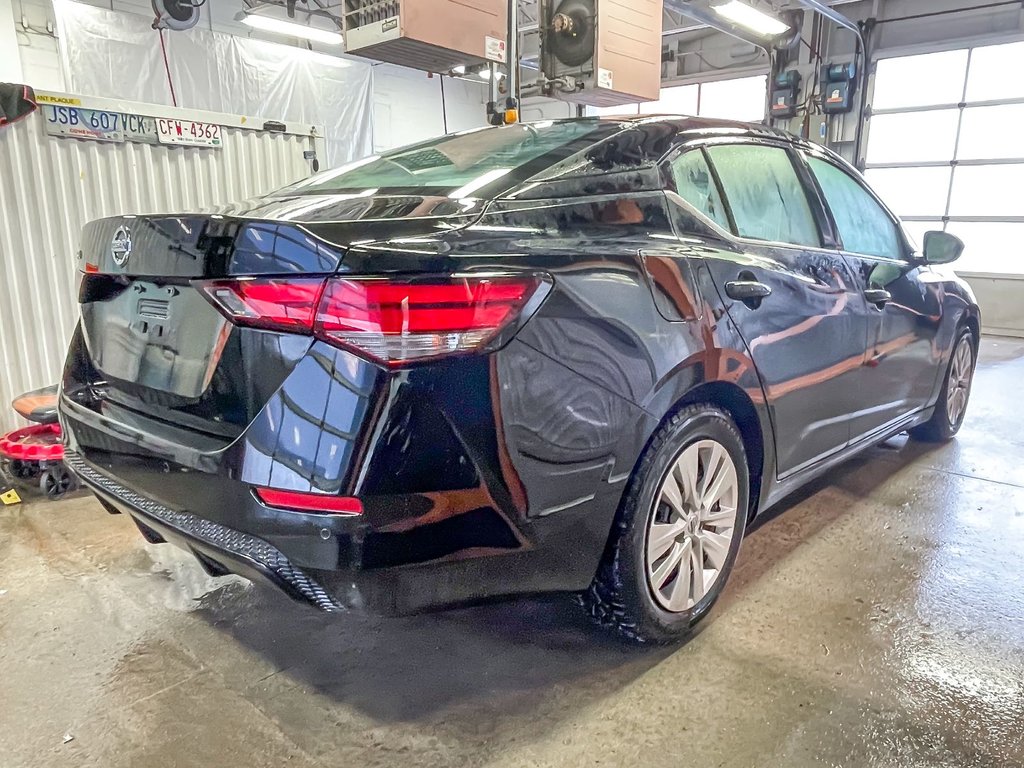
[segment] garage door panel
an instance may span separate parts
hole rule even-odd
[[[895,109],[958,103],[962,100],[968,57],[967,49],[928,54],[884,59],[877,63],[876,85],[872,105],[874,109]]]
[[[1024,104],[1009,104],[1004,105],[981,107],[969,107],[964,110],[958,153],[958,159],[965,160],[1008,159],[1024,159]]]
[[[1019,191],[1024,188],[1024,164],[1006,164],[1004,165],[960,166],[956,170],[953,181],[949,212],[950,216],[1024,217],[1024,196]]]
[[[901,217],[942,216],[945,212],[951,172],[951,167],[912,167],[910,168],[872,169],[867,171],[865,178],[892,211]]]
[[[870,122],[870,139],[867,156],[868,163],[905,163],[947,160],[955,153],[959,112],[958,108],[932,111],[885,114],[874,116]]]
[[[1017,98],[1024,98],[1024,79],[1018,75],[1024,68],[1024,42],[1001,45],[980,47],[973,50],[965,99],[970,102]]]

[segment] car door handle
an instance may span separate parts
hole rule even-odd
[[[878,288],[869,288],[864,291],[864,295],[867,301],[881,310],[888,303],[893,300],[891,293],[884,289]]]
[[[742,302],[752,309],[756,309],[760,307],[762,300],[771,295],[772,291],[771,287],[754,279],[742,279],[725,283],[725,291],[729,298]],[[741,279],[748,276],[741,275]]]

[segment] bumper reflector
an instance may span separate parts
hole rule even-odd
[[[363,506],[359,498],[280,490],[267,488],[257,488],[253,490],[260,501],[268,506],[288,510],[340,515],[359,515],[363,513]]]

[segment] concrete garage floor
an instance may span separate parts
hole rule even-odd
[[[1024,376],[1024,343],[988,339],[966,425],[957,441],[938,448],[895,439],[793,499],[749,535],[726,593],[703,630],[678,649],[630,649],[589,628],[567,598],[528,600],[407,619],[329,618],[235,580],[208,580],[192,560],[170,547],[145,546],[128,518],[107,516],[88,496],[53,504],[33,502],[0,511],[0,766],[409,766],[899,766],[1016,766],[1024,764],[1024,415],[1019,394]]]

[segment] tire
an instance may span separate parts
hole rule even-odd
[[[927,442],[946,442],[956,435],[963,423],[967,411],[975,367],[977,346],[970,328],[959,329],[933,416],[925,423],[913,428],[909,432],[912,438]],[[965,369],[963,359],[957,356],[967,356]]]
[[[745,528],[749,496],[749,470],[742,438],[728,414],[708,403],[683,407],[658,429],[638,464],[621,503],[601,565],[590,588],[582,595],[583,605],[596,623],[633,642],[661,644],[683,639],[708,612],[720,595],[737,556]],[[714,483],[724,489],[735,484],[715,501],[713,488],[697,503],[703,483]],[[698,557],[701,563],[702,586],[694,576]],[[674,578],[671,569],[675,557],[681,560]],[[708,468],[724,472],[708,477]],[[670,479],[679,495],[671,494]],[[729,458],[734,474],[723,459]],[[670,547],[661,556],[662,545]]]
[[[71,474],[62,464],[45,470],[41,473],[39,483],[40,491],[50,500],[55,501],[61,499],[74,489],[74,479]]]

